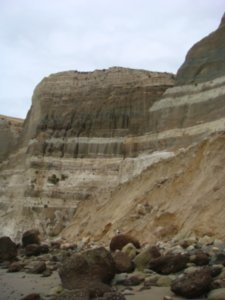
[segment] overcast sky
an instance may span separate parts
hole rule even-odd
[[[33,89],[44,76],[63,70],[79,70],[84,71],[106,68],[113,66],[119,66],[145,69],[155,71],[165,71],[175,73],[184,60],[187,50],[196,42],[217,28],[225,9],[225,0],[32,0],[0,0],[0,114],[21,117],[25,117],[30,106]]]

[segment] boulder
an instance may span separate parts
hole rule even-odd
[[[160,274],[162,274],[166,275],[171,273],[175,273],[180,271],[184,269],[186,266],[189,259],[190,258],[186,255],[178,254],[166,254],[168,255],[161,256],[157,258],[151,260],[149,264],[149,268]]]
[[[160,287],[170,287],[172,282],[172,279],[168,276],[160,276],[156,282],[156,285]]]
[[[126,278],[122,283],[124,286],[136,286],[140,284],[144,281],[144,278],[135,274],[133,275],[132,275]]]
[[[18,272],[22,269],[24,265],[19,262],[13,262],[13,263],[9,265],[8,270],[8,272]]]
[[[148,268],[150,261],[153,259],[160,257],[161,255],[158,248],[154,246],[147,246],[146,248],[142,249],[140,253],[134,258],[134,263],[136,268],[141,271],[147,268]]]
[[[130,243],[131,243],[138,249],[140,248],[140,244],[138,240],[134,238],[127,234],[120,234],[113,237],[110,243],[110,250],[113,251],[118,250],[122,250],[123,247]]]
[[[25,247],[25,252],[26,256],[37,256],[43,254],[45,254],[49,252],[49,249],[47,245],[30,244]]]
[[[187,274],[185,274],[181,277],[178,278],[172,282],[171,289],[175,294],[181,296],[185,298],[195,298],[200,297],[204,295],[209,291],[212,280],[211,273],[209,269],[205,268],[195,272]]]
[[[36,274],[41,274],[46,270],[46,266],[45,262],[41,261],[39,262],[37,262],[34,264],[32,269],[30,269],[29,273]]]
[[[210,259],[209,255],[206,253],[200,250],[201,251],[198,251],[192,255],[190,257],[190,262],[194,263],[195,265],[200,266],[207,265],[209,263]]]
[[[207,297],[208,300],[225,300],[225,288],[218,288],[220,289],[215,289],[209,292],[208,296]]]
[[[210,267],[211,275],[212,277],[216,277],[221,274],[222,270],[223,270],[223,266],[221,265],[213,265]]]
[[[21,300],[42,300],[43,298],[42,299],[40,295],[36,293],[31,293],[33,294],[30,294],[20,299]]]
[[[211,262],[214,264],[218,265],[220,264],[225,266],[225,254],[221,252],[217,253],[212,259]]]
[[[40,236],[39,238],[40,232],[38,230],[34,229],[30,230],[29,230],[23,233],[22,239],[22,243],[23,247],[26,247],[27,245],[34,244],[40,244]]]
[[[134,269],[134,264],[128,255],[120,251],[117,251],[113,256],[113,257],[115,264],[117,274],[118,273],[128,273],[133,271]]]
[[[91,295],[95,295],[102,296],[106,292],[112,289],[107,285],[111,280],[115,274],[115,264],[112,256],[109,251],[102,247],[94,249],[88,250],[78,254],[74,254],[65,261],[62,265],[59,270],[59,275],[61,279],[63,287],[70,290],[73,289],[81,289],[86,288],[90,291]]]
[[[17,246],[9,237],[5,236],[4,236],[0,238],[0,262],[8,260],[12,260],[16,258],[17,254]]]
[[[122,252],[126,254],[132,259],[134,259],[137,253],[137,249],[136,248],[132,243],[129,243],[122,248]]]

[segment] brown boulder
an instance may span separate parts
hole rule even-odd
[[[46,265],[45,262],[41,261],[40,262],[36,262],[33,267],[34,268],[30,269],[29,273],[35,274],[39,274],[43,273],[46,269]]]
[[[22,269],[24,265],[19,262],[14,262],[11,264],[10,265],[8,269],[8,272],[18,272]]]
[[[0,238],[0,262],[3,261],[12,260],[16,258],[17,254],[17,246],[9,237],[5,236]]]
[[[30,294],[20,299],[21,300],[42,300],[41,296],[38,294],[36,293],[32,293],[34,294]]]
[[[182,270],[186,267],[187,262],[189,261],[189,257],[187,255],[175,254],[168,254],[151,260],[149,264],[149,268],[158,273],[161,274],[168,275],[166,274],[174,273],[178,272]]]
[[[118,250],[122,250],[123,247],[128,244],[131,243],[138,249],[140,248],[140,244],[138,240],[134,238],[129,235],[125,234],[120,234],[113,237],[110,243],[110,250],[113,251]]]
[[[197,252],[190,256],[190,262],[194,263],[195,265],[200,266],[207,265],[209,263],[210,259],[209,255],[206,253],[202,251],[197,251]]]
[[[142,249],[140,253],[134,258],[134,263],[136,268],[141,271],[148,267],[151,260],[157,258],[161,256],[161,254],[159,250],[156,246],[147,246],[146,248]]]
[[[25,247],[25,252],[26,256],[39,256],[37,255],[45,254],[49,252],[49,249],[47,245],[30,244]]]
[[[171,286],[171,290],[177,295],[187,298],[193,298],[200,297],[207,293],[209,291],[212,280],[211,274],[210,270],[205,268],[188,274],[184,274],[182,278],[178,278],[173,282]]]
[[[87,288],[92,295],[96,295],[101,296],[106,292],[112,289],[107,285],[115,275],[115,264],[113,259],[109,251],[102,247],[94,249],[85,251],[85,252],[73,255],[65,261],[59,270],[59,275],[61,279],[63,287],[70,290],[73,289],[80,289]]]
[[[122,283],[125,286],[136,286],[143,282],[144,280],[144,278],[140,276],[133,274],[135,275],[132,275],[123,280]]]
[[[24,233],[22,237],[22,243],[23,247],[26,247],[27,245],[34,244],[40,244],[40,236],[39,238],[40,232],[38,230],[34,229],[30,230],[29,230],[25,232]]]
[[[129,256],[125,253],[118,251],[113,255],[114,263],[115,261],[116,272],[119,273],[128,273],[133,271],[134,269],[134,264]]]

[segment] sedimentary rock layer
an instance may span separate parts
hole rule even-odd
[[[185,61],[178,71],[176,80],[178,85],[189,84],[193,84],[208,81],[225,75],[225,20],[224,15],[218,29],[197,43],[191,48],[187,54]]]
[[[153,243],[160,240],[169,240],[175,237],[176,239],[192,236],[202,236],[206,235],[224,239],[225,235],[223,229],[225,225],[224,216],[225,212],[224,205],[224,200],[225,188],[224,183],[225,171],[224,167],[225,157],[224,147],[225,143],[225,137],[224,133],[219,133],[187,149],[180,150],[175,155],[150,166],[138,176],[119,186],[104,202],[99,199],[97,203],[93,201],[81,202],[72,222],[64,231],[64,237],[73,240],[81,236],[92,241],[108,241],[115,233],[118,229],[121,233],[129,233],[137,237],[143,242],[148,242]]]
[[[225,76],[196,85],[186,85],[169,89],[165,93],[161,100],[154,104],[150,109],[150,122],[152,127],[158,132],[180,128],[197,127],[201,124],[202,129],[205,125],[206,131],[212,122],[221,120],[220,124],[224,122],[225,112]]]
[[[200,224],[213,224],[213,232],[222,237],[219,227],[224,227],[223,199],[224,163],[224,155],[225,95],[225,76],[217,60],[212,64],[214,53],[224,67],[224,56],[217,56],[219,49],[223,49],[224,21],[222,21],[220,28],[193,48],[187,58],[186,66],[182,67],[177,76],[177,85],[173,87],[174,79],[171,74],[119,68],[90,72],[64,72],[52,75],[42,81],[35,89],[32,101],[32,106],[25,123],[18,150],[10,155],[9,159],[0,164],[0,227],[3,233],[18,236],[27,226],[38,227],[48,235],[57,235],[65,228],[64,234],[68,238],[79,238],[92,236],[96,239],[107,238],[118,228],[139,235],[143,239],[148,232],[148,239],[165,238],[187,234],[191,229],[194,233],[205,234],[209,233]],[[189,58],[198,63],[201,72],[196,71],[196,66],[192,70]],[[209,209],[213,200],[213,213],[208,213],[204,205]],[[211,223],[211,218],[216,218],[215,222]]]
[[[24,137],[27,140],[38,137],[43,131],[47,136],[59,138],[87,136],[90,137],[100,137],[123,136],[130,134],[139,134],[148,130],[148,108],[161,96],[165,89],[173,85],[174,81],[173,75],[168,73],[161,73],[115,67],[105,70],[97,70],[93,72],[82,72],[72,71],[59,73],[51,75],[41,81],[34,91],[32,102],[32,106],[26,123]]]
[[[0,116],[0,162],[7,157],[7,156],[15,147],[18,141],[19,136],[21,132],[23,124],[23,120],[18,118],[14,118],[1,115]]]

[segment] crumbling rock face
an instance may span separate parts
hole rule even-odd
[[[3,234],[14,236],[29,228],[39,228],[42,233],[55,236],[61,233],[68,239],[87,237],[96,241],[113,237],[117,231],[141,237],[141,241],[171,238],[180,234],[186,235],[191,231],[197,235],[208,234],[207,224],[215,222],[209,235],[216,234],[223,238],[225,234],[219,230],[224,227],[224,215],[222,202],[224,175],[223,163],[225,111],[224,17],[220,27],[213,33],[195,45],[190,51],[184,64],[178,72],[175,87],[173,74],[119,68],[90,72],[71,71],[54,74],[44,79],[35,89],[32,101],[32,106],[24,125],[19,151],[13,153],[7,161],[3,161],[0,166],[0,227]]]
[[[30,153],[36,155],[67,157],[96,157],[96,155],[107,156],[121,156],[125,155],[126,150],[123,145],[124,141],[123,137],[130,135],[141,135],[149,130],[148,108],[156,101],[160,98],[164,91],[174,83],[174,75],[167,73],[152,72],[141,70],[135,70],[115,67],[105,70],[97,70],[93,72],[79,72],[75,71],[63,72],[51,75],[41,81],[34,91],[31,109],[25,124],[25,130],[23,136],[24,141],[30,141],[28,151]]]
[[[178,85],[191,84],[196,84],[202,82],[208,81],[225,75],[225,25],[225,18],[223,15],[219,28],[208,36],[203,39],[194,45],[189,51],[187,55],[184,63],[178,71],[176,81]]]
[[[194,142],[198,142],[202,139],[207,137],[211,133],[224,130],[225,116],[225,41],[225,35],[224,16],[218,29],[194,45],[188,53],[184,63],[178,71],[176,78],[176,82],[175,86],[167,90],[161,99],[153,104],[150,108],[149,113],[150,127],[158,133],[156,141],[168,149],[171,145],[182,144],[186,147]]]
[[[23,123],[22,119],[8,117],[6,116],[0,115],[0,162],[8,156],[9,152],[15,150],[15,147],[18,141],[19,136],[22,130]]]
[[[38,136],[41,132],[45,132],[47,136],[58,138],[59,137],[94,137],[98,136],[102,137],[123,136],[129,134],[139,134],[148,130],[148,117],[147,108],[151,106],[174,81],[172,74],[166,73],[153,72],[114,67],[106,70],[97,70],[93,72],[83,72],[71,71],[54,74],[42,80],[35,90],[33,96],[31,112],[27,122],[29,123],[28,138],[33,138]],[[37,125],[32,119],[32,116],[37,113],[40,114],[36,121]],[[35,110],[39,105],[40,111]]]

